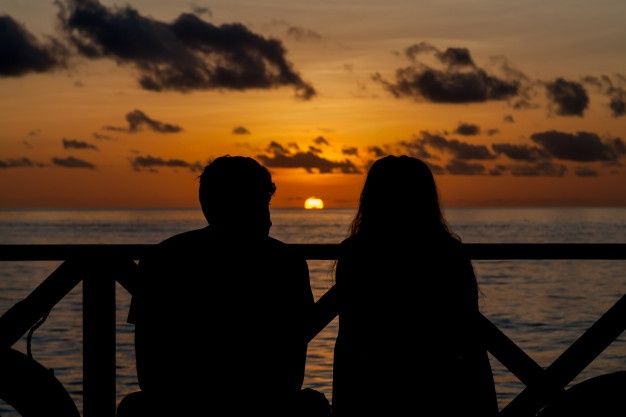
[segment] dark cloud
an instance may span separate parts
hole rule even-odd
[[[417,62],[417,56],[424,53],[432,53],[441,63],[453,66],[468,66],[472,67],[475,66],[474,62],[468,49],[466,48],[447,48],[444,52],[434,46],[425,42],[420,42],[419,44],[415,44],[410,46],[405,49],[405,55],[410,59]]]
[[[551,156],[544,150],[538,147],[521,144],[498,143],[491,145],[493,150],[497,154],[503,154],[512,160],[523,161],[534,161],[545,160]]]
[[[316,154],[321,154],[323,152],[322,149],[319,148],[314,146],[309,146],[309,151]]]
[[[205,15],[209,17],[213,16],[212,10],[207,6],[199,5],[192,3],[191,5],[191,9],[193,13],[200,16]]]
[[[97,168],[94,164],[88,161],[80,159],[70,156],[71,157],[62,158],[56,157],[52,158],[52,163],[57,166],[65,168],[93,169]]]
[[[358,156],[359,151],[357,147],[343,147],[342,150],[342,154],[352,156]]]
[[[145,89],[155,91],[173,90],[180,91],[219,89],[239,90],[252,89],[265,89],[287,86],[294,87],[297,97],[310,100],[315,94],[314,88],[303,80],[286,58],[286,51],[280,41],[266,38],[251,31],[244,24],[237,23],[214,25],[191,13],[183,13],[171,22],[164,22],[141,14],[135,9],[129,6],[114,8],[106,7],[96,0],[59,0],[61,24],[69,40],[83,56],[91,59],[106,57],[114,59],[119,63],[133,65],[139,70],[139,84]]]
[[[509,123],[515,123],[514,117],[511,115],[506,115],[503,117],[503,121]]]
[[[93,138],[99,140],[113,140],[114,138],[110,136],[98,133],[99,132],[95,132],[93,133],[92,134]]]
[[[494,167],[489,170],[489,175],[494,176],[500,176],[504,174],[508,169],[505,165],[495,165]]]
[[[314,139],[314,143],[318,145],[323,145],[330,146],[330,144],[328,140],[322,136],[319,136]]]
[[[166,123],[153,119],[148,116],[141,110],[136,109],[128,113],[127,113],[125,117],[128,123],[128,127],[109,126],[105,126],[104,129],[112,131],[135,133],[141,130],[144,126],[155,132],[162,133],[177,133],[183,130],[181,126],[173,124]]]
[[[425,161],[431,170],[433,174],[441,175],[446,174],[446,169],[443,167],[430,161]]]
[[[567,169],[564,165],[551,163],[553,162],[545,161],[547,162],[540,162],[529,164],[512,165],[507,168],[513,176],[539,176],[560,177],[564,175]]]
[[[280,153],[285,154],[289,154],[290,152],[288,149],[279,143],[275,141],[271,141],[268,145],[265,151],[272,154],[276,154]],[[299,150],[299,147],[296,149]]]
[[[454,132],[461,135],[467,136],[471,136],[478,135],[481,131],[479,126],[475,124],[469,123],[460,122]]]
[[[490,136],[491,136],[495,135],[499,133],[499,129],[491,128],[493,129],[488,129],[487,131],[487,135]]]
[[[287,145],[288,147],[296,150],[300,150],[300,149],[299,145],[295,142],[289,142]]]
[[[407,141],[405,140],[399,142],[398,145],[400,149],[400,152],[408,155],[414,157],[422,159],[430,159],[432,156],[426,148],[425,143],[426,142],[425,137],[430,134],[427,132],[422,132],[420,136]]]
[[[525,98],[521,98],[521,99],[516,100],[512,103],[512,107],[516,110],[519,110],[534,109],[539,107],[539,105],[533,103],[529,100]]]
[[[611,109],[614,117],[620,117],[626,115],[626,94],[620,96],[616,96],[612,97],[609,106]]]
[[[586,132],[568,133],[553,130],[549,131],[531,134],[531,140],[540,146],[553,157],[558,159],[583,162],[602,161],[617,161],[621,156],[626,155],[626,147],[622,139],[618,138],[604,140],[594,133]]]
[[[98,150],[97,146],[84,141],[72,139],[63,138],[62,141],[63,147],[66,149],[80,149],[78,150],[85,149]]]
[[[305,152],[299,151],[292,152],[282,145],[276,142],[271,142],[266,150],[268,154],[257,155],[257,158],[266,166],[272,168],[302,168],[311,173],[316,171],[321,174],[340,172],[346,174],[359,174],[361,171],[353,162],[348,159],[341,161],[334,161],[321,157],[316,153],[310,150]]]
[[[556,108],[556,114],[563,116],[583,116],[589,104],[589,98],[583,85],[577,82],[568,81],[560,77],[551,82],[546,83],[546,89],[548,97],[552,103]]]
[[[495,158],[495,154],[494,156],[485,145],[477,145],[459,141],[455,139],[447,139],[441,135],[433,134],[424,130],[417,139],[418,143],[425,145],[444,152],[450,153],[455,159],[462,160],[489,160]]]
[[[367,148],[368,152],[372,154],[376,157],[379,158],[384,156],[388,153],[379,146],[371,146]]]
[[[41,167],[45,165],[35,162],[30,159],[26,157],[21,158],[0,160],[0,169],[19,168],[28,168]]]
[[[300,42],[307,41],[320,41],[324,38],[318,33],[310,29],[305,28],[297,26],[291,26],[286,29],[286,34],[288,37]]]
[[[602,94],[610,98],[609,107],[611,109],[613,117],[620,117],[626,115],[626,77],[620,74],[617,74],[613,77],[603,75],[599,77],[593,76],[587,76],[583,77],[582,81],[587,84],[595,88]]]
[[[21,24],[16,21],[9,15],[0,15],[0,77],[12,77],[21,76],[31,72],[44,72],[49,71],[64,65],[66,54],[66,49],[57,41],[49,37],[46,42],[40,42]]]
[[[453,159],[445,166],[446,172],[452,175],[484,175],[486,171],[486,167],[481,164],[477,163],[469,163],[469,162],[457,159]]]
[[[131,165],[135,171],[140,171],[144,169],[155,171],[159,168],[182,168],[191,170],[193,172],[201,172],[204,166],[199,162],[190,162],[179,159],[165,159],[148,155],[143,156],[139,155],[131,159]]]
[[[585,177],[595,177],[599,175],[597,171],[593,169],[586,167],[577,167],[574,172],[576,176]]]
[[[419,101],[423,100],[438,103],[461,103],[484,102],[492,100],[503,100],[515,97],[520,93],[522,79],[512,71],[505,71],[505,77],[500,77],[489,73],[475,64],[468,49],[464,48],[448,48],[444,52],[429,44],[423,42],[409,47],[405,51],[405,55],[412,61],[412,65],[395,70],[395,81],[387,81],[379,74],[375,74],[373,79],[381,84],[396,97],[409,97]],[[425,53],[432,54],[444,68],[433,68],[418,60],[418,56]]]
[[[251,133],[246,127],[242,126],[237,126],[232,129],[232,134],[239,135],[247,135]]]

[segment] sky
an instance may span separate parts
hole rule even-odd
[[[626,73],[626,1],[443,0],[431,1],[195,1],[0,0],[0,208],[150,208],[197,207],[197,177],[208,160],[224,154],[251,156],[269,168],[277,185],[274,207],[301,207],[307,196],[321,197],[327,207],[355,207],[367,169],[375,159],[388,154],[408,154],[425,160],[433,170],[445,207],[586,206],[626,206]]]

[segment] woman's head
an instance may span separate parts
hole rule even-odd
[[[370,168],[361,194],[359,208],[351,228],[351,235],[388,235],[411,234],[416,238],[445,236],[450,235],[440,208],[438,194],[433,176],[427,164],[416,158],[405,156],[386,156],[376,161]]]

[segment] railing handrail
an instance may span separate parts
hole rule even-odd
[[[562,388],[622,332],[626,326],[622,315],[626,308],[626,296],[624,296],[549,367],[545,371],[482,315],[486,344],[491,353],[528,386],[521,395],[501,412],[502,416],[532,415],[549,397]],[[115,280],[104,278],[116,271],[104,268],[83,280],[83,380],[84,412],[85,417],[115,415]],[[0,261],[66,261],[28,297],[31,303],[41,304],[40,293],[54,289],[49,306],[40,306],[35,315],[39,317],[41,310],[49,308],[80,281],[80,277],[63,278],[64,270],[91,264],[108,263],[111,259],[122,260],[135,270],[136,266],[130,259],[139,259],[158,249],[158,245],[142,244],[18,244],[14,245],[0,245]],[[576,260],[626,260],[626,243],[548,243],[544,244],[526,243],[470,243],[462,245],[464,250],[472,260],[532,260],[553,259]],[[289,244],[309,260],[337,260],[340,246],[336,244]],[[337,313],[333,300],[335,291],[332,287],[317,303],[320,324],[312,330],[311,337],[328,324]],[[6,324],[21,307],[19,303],[1,317]],[[9,340],[15,333],[4,329]],[[20,327],[16,333],[22,334],[25,330]],[[59,278],[63,285],[57,286]]]
[[[514,259],[525,260],[559,259],[564,260],[626,260],[626,243],[465,243],[463,247],[469,257],[475,260],[510,260]],[[120,257],[139,259],[158,246],[154,244],[2,244],[0,248],[0,261],[49,261],[85,258]],[[339,253],[339,244],[288,244],[292,248],[301,253],[309,260],[336,260]]]

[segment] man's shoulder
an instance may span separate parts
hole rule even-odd
[[[163,247],[170,247],[184,245],[190,245],[204,241],[208,240],[209,234],[207,228],[196,229],[188,231],[174,235],[164,240],[157,245]]]

